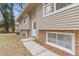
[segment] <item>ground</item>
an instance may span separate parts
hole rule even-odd
[[[26,48],[23,46],[20,40],[21,39],[19,35],[13,34],[0,34],[0,55],[5,56],[24,56],[28,55],[27,52]]]

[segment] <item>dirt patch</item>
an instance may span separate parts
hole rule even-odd
[[[20,41],[20,39],[21,39],[19,35],[13,34],[15,35],[9,35],[11,34],[8,35],[4,34],[6,35],[1,35],[0,33],[0,55],[3,56],[27,56],[28,54],[26,49],[22,44]]]

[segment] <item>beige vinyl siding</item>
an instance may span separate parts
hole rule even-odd
[[[44,30],[49,29],[47,30],[53,29],[51,30],[56,29],[65,29],[63,30],[68,29],[79,29],[79,6],[78,6],[71,8],[57,13],[50,15],[46,17],[43,17],[43,16],[38,19],[37,20],[37,28],[41,30]],[[44,6],[40,5],[42,6],[38,8],[41,9],[41,12],[37,14],[40,15],[44,13],[40,13],[44,11],[42,10],[44,9],[40,8]],[[39,9],[39,11],[40,11],[40,10]],[[39,17],[39,16],[38,15],[38,17]],[[40,25],[39,26],[39,24],[40,24]]]
[[[31,18],[29,19],[34,20],[36,17],[36,9],[34,8],[31,12]]]
[[[36,8],[36,18],[37,20],[40,20],[40,18],[42,18],[43,17],[43,4],[38,4]],[[42,19],[41,20],[42,20]]]
[[[32,20],[36,20],[36,8],[34,8],[29,14],[29,21],[30,19],[29,24],[31,30],[32,27]]]
[[[23,19],[21,22],[21,24],[19,24],[19,29],[29,29],[29,16],[26,17],[28,18]],[[25,20],[25,24],[24,22]]]

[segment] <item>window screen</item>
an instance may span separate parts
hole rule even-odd
[[[54,3],[50,4],[46,6],[45,7],[45,14],[50,14],[48,13],[54,12],[54,4],[52,4]]]
[[[60,9],[73,3],[56,3],[56,10]]]
[[[48,33],[48,42],[53,43],[57,45],[65,48],[73,50],[72,49],[72,35],[65,34],[55,33]]]
[[[71,35],[59,34],[57,34],[57,45],[59,45],[66,48],[71,49],[72,49],[71,46],[72,42],[71,44]]]
[[[48,36],[48,42],[55,43],[56,45],[56,34],[54,33],[49,33]]]

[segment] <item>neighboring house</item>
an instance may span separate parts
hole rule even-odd
[[[22,12],[18,18],[19,24],[19,28],[21,33],[24,34],[24,32],[26,36],[32,36],[36,37],[39,43],[40,44],[45,47],[52,51],[53,52],[54,52],[60,55],[79,55],[79,4],[69,3],[46,3],[42,4],[42,3],[37,4],[32,3],[28,4],[28,6],[24,8]]]
[[[19,33],[20,32],[18,22],[16,20],[15,27],[15,32]]]

